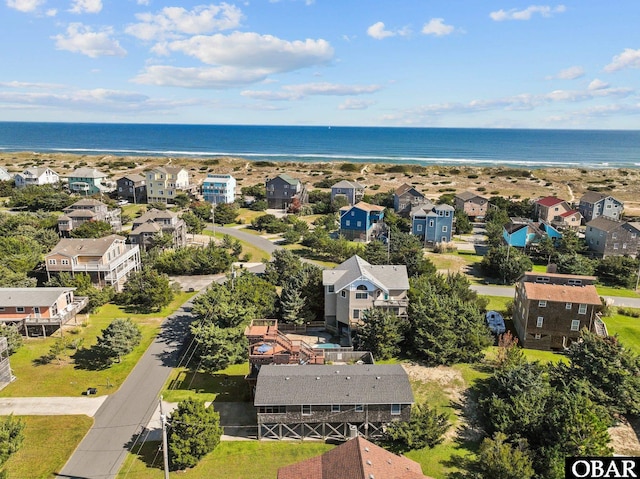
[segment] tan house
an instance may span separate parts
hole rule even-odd
[[[469,191],[466,191],[455,195],[454,202],[454,206],[456,210],[462,211],[468,215],[470,219],[483,218],[486,214],[489,203],[487,198],[481,196]]]
[[[126,245],[124,237],[117,235],[111,235],[103,238],[91,239],[62,239],[49,254],[45,255],[45,261],[48,277],[65,271],[72,274],[85,273],[89,275],[94,283],[100,286],[112,285],[117,291],[121,291],[123,285],[132,271],[140,270],[140,250],[138,245]]]
[[[184,192],[188,192],[196,186],[189,184],[189,174],[186,168],[165,166],[167,167],[158,167],[146,172],[147,203],[174,203],[175,196],[179,193]]]
[[[521,345],[526,348],[546,350],[564,350],[580,337],[580,331],[585,328],[596,333],[606,335],[606,328],[597,313],[602,301],[594,285],[597,277],[546,273],[529,272],[524,274],[516,285],[513,312],[513,323]]]
[[[67,236],[74,229],[86,222],[95,221],[102,221],[110,224],[114,232],[118,232],[122,229],[121,218],[121,209],[110,210],[106,204],[98,200],[91,198],[87,198],[78,201],[63,210],[64,214],[58,218],[58,229],[62,236]]]
[[[553,196],[549,196],[536,200],[534,203],[534,214],[538,219],[538,221],[543,221],[547,223],[552,223],[558,216],[573,210],[566,201]]]
[[[158,234],[169,235],[172,239],[174,248],[186,246],[186,223],[176,213],[166,210],[151,209],[141,216],[133,221],[132,229],[128,236],[128,243],[140,245],[141,248],[146,249],[151,245],[153,237]]]
[[[0,322],[16,325],[27,336],[36,334],[46,336],[47,332],[58,328],[71,320],[75,320],[77,314],[88,305],[88,297],[74,297],[75,287],[43,287],[41,288],[0,288]]]
[[[347,338],[350,342],[351,330],[361,323],[365,311],[374,308],[381,308],[389,311],[400,317],[407,317],[409,283],[406,265],[372,265],[355,255],[333,269],[323,271],[323,281],[325,301],[325,328]]]

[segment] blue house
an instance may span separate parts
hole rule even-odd
[[[452,206],[444,204],[438,205],[434,205],[429,203],[417,207],[412,210],[410,214],[412,225],[412,233],[422,239],[425,244],[432,244],[451,241],[454,215],[455,210]]]
[[[545,236],[549,236],[554,242],[561,238],[562,234],[548,223],[542,222],[533,222],[532,220],[521,218],[511,218],[510,222],[503,227],[503,238],[506,244],[512,246],[520,248],[524,248],[533,243],[537,243]]]
[[[385,208],[381,206],[368,204],[362,201],[352,206],[346,206],[340,209],[340,234],[350,240],[368,242],[376,238],[384,229],[384,225],[383,221]]]
[[[228,174],[215,174],[209,173],[202,183],[202,194],[205,201],[214,204],[229,203],[233,203],[235,199],[235,195],[236,181],[234,177]]]

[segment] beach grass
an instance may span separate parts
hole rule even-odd
[[[129,354],[123,357],[121,361],[101,370],[81,369],[72,358],[76,349],[66,349],[54,359],[47,363],[41,359],[49,354],[51,346],[60,338],[60,331],[50,337],[26,339],[24,344],[10,359],[12,370],[17,379],[0,391],[0,397],[17,397],[78,396],[89,387],[97,387],[100,395],[114,393],[123,382],[159,332],[162,321],[176,310],[195,293],[178,293],[170,305],[157,313],[145,314],[133,314],[125,312],[122,308],[113,304],[107,304],[101,307],[98,313],[87,315],[80,315],[84,318],[74,327],[64,326],[64,336],[78,341],[82,348],[89,348],[96,343],[101,332],[116,318],[131,318],[140,328],[142,335],[141,343]]]
[[[91,427],[94,419],[83,415],[66,415],[64,416],[18,416],[26,425],[24,432],[25,439],[21,448],[9,458],[3,469],[9,478],[31,479],[50,478],[59,473],[77,446]]]

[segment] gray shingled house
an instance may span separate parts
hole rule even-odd
[[[327,330],[350,339],[351,330],[361,322],[363,311],[374,308],[383,308],[401,317],[407,316],[409,282],[407,270],[405,265],[372,265],[356,255],[331,270],[323,270],[323,281],[325,301],[325,326]]]
[[[282,209],[286,210],[293,205],[294,199],[298,200],[302,205],[308,202],[308,194],[305,187],[300,180],[294,178],[287,174],[283,173],[274,178],[266,180],[266,191],[268,206],[271,209]]]
[[[620,220],[624,211],[624,203],[618,200],[609,194],[593,191],[586,191],[580,200],[578,208],[584,219],[585,224],[601,216],[614,220]]]
[[[586,223],[585,240],[589,249],[601,257],[626,255],[634,257],[637,255],[640,237],[640,232],[637,227],[637,223],[632,223],[613,220],[604,216],[600,216]]]
[[[254,404],[257,415],[259,439],[307,438],[343,440],[357,433],[365,437],[381,436],[384,425],[394,421],[408,421],[414,400],[407,374],[401,365],[340,365],[329,365],[263,365],[258,376]]]

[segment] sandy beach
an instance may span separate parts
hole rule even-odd
[[[337,182],[343,179],[357,181],[365,185],[367,194],[392,190],[405,183],[415,186],[430,198],[437,198],[444,193],[454,193],[469,190],[488,197],[496,195],[518,199],[543,197],[552,195],[575,203],[588,188],[611,194],[625,202],[626,216],[640,216],[640,169],[574,169],[566,168],[524,169],[504,167],[389,165],[369,163],[355,163],[347,164],[340,162],[309,163],[305,162],[258,162],[240,158],[222,157],[210,158],[204,157],[174,158],[160,157],[75,155],[62,153],[4,152],[0,154],[0,165],[12,173],[23,171],[26,167],[47,166],[64,176],[79,166],[94,167],[110,175],[113,181],[127,173],[140,173],[150,168],[169,164],[186,168],[189,172],[193,183],[199,184],[208,173],[228,173],[233,175],[238,183],[238,188],[263,183],[266,179],[286,172],[306,183],[310,189],[318,188],[315,184]]]

